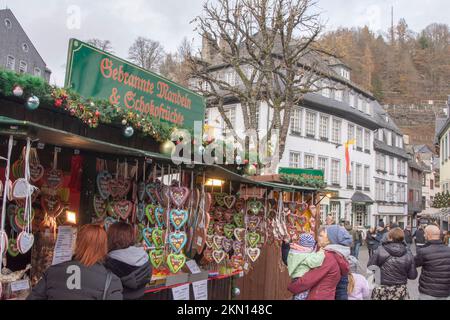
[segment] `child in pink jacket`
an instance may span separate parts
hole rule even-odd
[[[348,300],[363,300],[366,298],[370,297],[370,293],[369,286],[367,279],[362,275],[357,273],[349,273],[348,278],[349,278],[348,291]]]

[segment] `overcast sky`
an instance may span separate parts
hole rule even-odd
[[[127,58],[128,49],[136,37],[143,36],[159,41],[167,51],[175,51],[184,36],[191,40],[195,35],[190,21],[201,12],[203,0],[11,0],[0,0],[0,8],[7,6],[12,10],[53,73],[51,82],[63,86],[68,39],[72,37],[84,40],[91,38],[111,39],[116,55]],[[418,31],[433,22],[437,22],[450,24],[450,0],[317,0],[319,9],[323,14],[323,20],[328,22],[328,30],[342,26],[349,27],[369,25],[374,31],[386,31],[390,24],[390,7],[394,6],[394,19],[405,18],[411,29]],[[74,19],[79,11],[81,18],[79,27]]]

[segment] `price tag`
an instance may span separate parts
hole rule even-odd
[[[192,283],[195,300],[208,300],[208,288],[207,284],[208,280],[201,280],[203,281],[194,282]]]
[[[45,144],[41,142],[39,142],[37,146],[37,147],[39,150],[43,150],[45,148]]]
[[[173,288],[172,287],[173,300],[189,300],[189,284],[185,284],[185,285],[180,286]]]
[[[80,150],[76,149],[74,151],[74,155],[79,155],[80,154]]]
[[[201,246],[203,243],[203,238],[202,237],[198,237],[197,240],[197,246]]]
[[[22,280],[20,281],[16,281],[11,283],[11,291],[14,292],[25,290],[31,289],[30,288],[29,280]]]
[[[186,266],[188,267],[192,274],[196,274],[201,273],[201,270],[197,264],[195,260],[190,260],[186,262]]]
[[[60,153],[61,152],[61,148],[59,147],[55,147],[55,151],[56,153]]]

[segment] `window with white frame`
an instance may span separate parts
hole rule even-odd
[[[341,142],[341,133],[342,121],[337,119],[333,118],[332,123],[332,135],[331,140],[332,142],[340,144]]]
[[[314,162],[315,158],[314,155],[306,154],[305,153],[304,160],[304,168],[309,169],[314,169],[315,165]]]
[[[366,129],[364,131],[364,148],[366,151],[370,151],[371,148],[370,139],[371,141],[370,136],[370,131]]]
[[[347,186],[353,188],[354,184],[353,178],[354,166],[354,162],[351,162],[351,169],[349,173],[347,175]]]
[[[15,70],[15,58],[13,56],[9,55],[7,56],[6,69],[12,70]]]
[[[306,134],[309,136],[313,136],[314,138],[316,131],[316,114],[312,112],[308,111],[306,113]]]
[[[297,152],[292,152],[291,150],[289,160],[289,167],[296,168],[300,168],[301,166],[301,153]]]
[[[324,97],[330,98],[331,96],[331,89],[329,88],[329,84],[325,82],[322,82],[322,88],[321,92]]]
[[[26,62],[22,60],[21,60],[19,64],[19,73],[26,73],[28,69],[28,66]]]
[[[324,157],[318,157],[318,163],[317,167],[319,170],[323,170],[324,172],[325,181],[328,181],[328,175],[327,171],[328,163],[328,158]]]
[[[343,90],[336,89],[335,92],[335,100],[342,102],[343,100]]]
[[[389,173],[392,175],[394,175],[394,165],[395,161],[393,157],[389,157]]]
[[[389,184],[389,188],[388,199],[386,199],[390,202],[395,202],[394,184],[393,182],[392,182],[390,182]]]
[[[380,186],[380,199],[381,201],[385,201],[386,199],[386,183],[385,181],[381,181]]]
[[[380,193],[380,182],[379,180],[375,180],[375,197],[377,201],[380,201],[381,200]]]
[[[361,164],[357,164],[356,167],[356,186],[361,188],[362,186],[362,166]]]
[[[295,108],[292,110],[291,121],[291,132],[294,133],[301,133],[302,112],[303,111],[299,108]]]
[[[236,84],[236,73],[232,70],[228,70],[225,74],[225,79],[224,79],[226,83],[227,83],[231,86],[235,86]]]
[[[373,114],[372,113],[372,108],[371,103],[369,100],[366,105],[366,113],[369,115]]]
[[[363,106],[364,100],[362,98],[358,98],[358,109],[359,111],[363,111]]]
[[[324,204],[320,204],[321,221],[321,225],[325,224],[326,218],[326,217],[328,214],[328,205]]]
[[[335,185],[340,185],[340,160],[333,159],[331,162],[331,183]]]
[[[356,145],[358,149],[362,150],[363,146],[363,129],[361,127],[357,127],[356,132]]]
[[[348,124],[348,141],[350,141],[354,139],[355,139],[355,126],[352,124]],[[355,147],[355,145],[353,145],[353,150]]]
[[[41,75],[41,69],[40,69],[36,67],[35,69],[34,67],[34,76],[40,77]]]
[[[335,201],[331,201],[333,202],[330,202],[330,213],[333,217],[336,222],[339,220],[340,216],[340,202]]]
[[[370,168],[369,166],[365,166],[364,169],[364,187],[368,189],[369,187],[370,189]]]
[[[354,96],[353,92],[349,92],[349,103],[350,107],[355,108],[355,94]]]
[[[320,115],[319,130],[319,134],[321,139],[326,140],[328,140],[329,136],[329,117],[322,115]]]

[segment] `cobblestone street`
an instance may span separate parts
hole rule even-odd
[[[410,295],[410,299],[413,300],[417,300],[419,295],[418,287],[421,268],[419,268],[418,271],[419,275],[418,276],[415,280],[409,280],[408,283],[408,290]],[[368,251],[366,246],[362,246],[360,250],[359,256],[359,260],[362,267],[366,267],[367,266],[368,258]],[[415,247],[416,246],[412,245],[411,249],[413,253],[414,255],[415,253]]]

